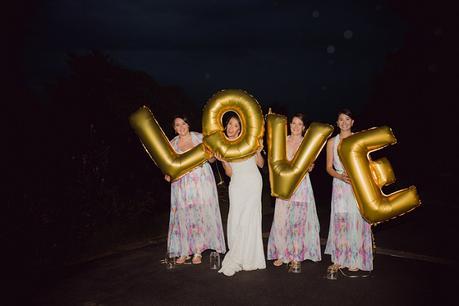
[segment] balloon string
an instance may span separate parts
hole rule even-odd
[[[218,162],[215,163],[216,167],[219,181],[217,184],[217,185],[221,185],[224,184],[224,181],[222,177],[219,169]]]

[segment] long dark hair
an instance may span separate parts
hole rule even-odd
[[[231,114],[227,119],[225,123],[225,135],[227,136],[226,132],[226,128],[229,122],[232,118],[236,119],[239,124],[240,128],[240,130],[238,136],[241,134],[242,130],[242,126],[241,121],[238,115],[234,113],[235,114]]]

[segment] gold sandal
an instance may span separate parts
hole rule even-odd
[[[194,254],[192,261],[193,264],[201,264],[202,262],[202,255],[200,254]]]
[[[360,270],[356,267],[351,267],[353,268],[348,268],[348,271],[352,272],[356,272]]]
[[[280,259],[276,259],[278,260],[273,261],[273,265],[277,267],[279,267],[283,265],[283,261]]]
[[[288,272],[295,273],[301,273],[301,262],[297,261],[292,261],[291,263],[290,261],[289,268]]]
[[[335,263],[331,265],[327,268],[328,273],[329,272],[337,272],[341,267],[341,265]]]
[[[176,264],[179,265],[184,264],[186,261],[190,259],[190,256],[181,256],[176,260]]]

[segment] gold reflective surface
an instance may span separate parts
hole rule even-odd
[[[241,90],[230,89],[220,91],[213,95],[206,104],[203,111],[202,128],[204,138],[203,142],[210,151],[220,154],[222,158],[228,161],[232,161],[246,158],[256,153],[257,149],[262,145],[262,138],[264,134],[264,121],[262,112],[260,106],[254,97]],[[230,111],[234,111],[239,116],[241,123],[241,134],[236,140],[230,140],[224,135],[225,128],[222,122],[223,115]]]
[[[392,193],[388,195],[384,194],[381,188],[394,182],[395,176],[392,168],[388,160],[384,158],[374,161],[371,160],[370,153],[396,143],[397,141],[391,129],[387,126],[383,126],[356,133],[342,140],[338,148],[338,152],[342,163],[347,173],[351,180],[352,186],[361,214],[369,223],[376,224],[399,216],[419,206],[421,202],[415,187],[413,186]]]
[[[272,196],[284,199],[289,199],[298,187],[300,183],[307,173],[310,166],[315,160],[325,145],[327,140],[333,131],[333,127],[328,124],[316,123],[312,123],[306,131],[303,139],[291,162],[287,158],[287,117],[270,112],[267,116],[267,136],[268,162],[271,191]]]
[[[172,180],[176,180],[196,167],[199,166],[211,158],[211,153],[205,150],[203,143],[186,152],[179,154],[173,149],[169,141],[148,107],[144,106],[128,117],[131,125],[140,139],[143,146],[153,161],[161,170],[165,174],[169,175]]]

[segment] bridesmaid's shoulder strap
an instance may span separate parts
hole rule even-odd
[[[171,140],[170,141],[171,145],[175,145],[173,144],[177,143],[179,136],[178,135],[176,136]]]
[[[335,145],[339,145],[338,144],[340,140],[339,134],[338,133],[335,137],[334,141]]]
[[[194,132],[190,132],[190,133],[192,137],[193,142],[197,144],[202,143],[203,137],[204,136],[200,133],[196,132],[192,131]]]
[[[178,147],[178,141],[179,137],[178,135],[176,136],[171,140],[170,141],[171,146],[177,151]]]

